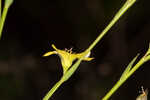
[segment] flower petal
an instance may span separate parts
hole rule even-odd
[[[70,50],[63,50],[57,49],[55,45],[53,44],[52,43],[52,48],[56,51],[51,51],[44,54],[43,56],[46,57],[44,56],[49,56],[55,54],[56,54],[60,57],[63,70],[63,74],[65,74],[72,65],[72,64],[75,59],[79,59],[83,57],[82,61],[83,60],[86,61],[90,61],[95,58],[90,58],[89,55],[90,57],[90,52],[87,53],[86,51],[81,53],[72,53],[72,52],[71,48]]]
[[[95,58],[91,58],[87,57],[89,58],[85,58],[82,60],[86,61],[90,61],[94,59]]]
[[[48,52],[43,55],[44,57],[49,56],[54,54],[58,54],[57,53],[56,51],[51,51],[49,52]]]
[[[84,59],[83,57],[84,62],[85,61],[90,61],[95,58],[90,58],[89,55],[90,57],[90,52],[86,54],[86,55],[85,54],[87,52],[81,52],[83,53],[75,54],[73,55],[77,57],[76,58],[80,59],[84,54],[85,55]]]
[[[58,50],[54,44],[52,44],[53,49],[55,49],[57,51]]]

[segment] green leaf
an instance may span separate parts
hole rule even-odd
[[[129,63],[127,67],[123,73],[120,78],[120,80],[124,79],[125,76],[126,78],[126,76],[131,69],[134,63],[139,55],[138,53],[137,56],[133,58],[133,60]]]

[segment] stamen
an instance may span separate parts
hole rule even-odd
[[[66,53],[68,49],[66,47],[65,49]]]
[[[72,53],[72,49],[74,48],[71,48],[67,51],[70,53]]]
[[[141,85],[142,92],[143,94],[144,90],[143,85],[142,87]]]
[[[66,48],[65,47],[65,51],[69,53],[72,53],[72,50],[73,48],[68,49]]]

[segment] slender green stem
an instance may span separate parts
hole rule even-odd
[[[150,59],[147,59],[141,58],[141,60],[130,70],[128,74],[125,75],[127,76],[123,78],[117,82],[114,86],[102,99],[103,100],[108,100],[115,91],[128,79],[137,69],[147,61]]]
[[[4,8],[0,22],[0,40],[2,36],[2,33],[5,21],[8,10],[8,8],[4,7]]]
[[[48,100],[52,95],[58,88],[64,81],[62,79],[56,83],[53,87],[46,95],[43,99],[44,100]]]
[[[120,81],[118,81],[114,86],[102,99],[103,100],[108,100],[115,91],[126,81],[124,80]]]
[[[2,1],[0,0],[0,18],[1,20],[1,16],[2,6]]]
[[[96,39],[89,47],[90,48],[86,49],[86,51],[87,53],[92,50],[97,43],[102,39],[105,34],[106,36],[106,34],[108,31],[119,19],[127,10],[127,9],[131,8],[129,7],[133,5],[132,4],[136,1],[134,0],[127,0],[125,4],[123,6],[118,12],[109,24]],[[67,74],[64,74],[60,81],[53,86],[53,87],[44,98],[43,100],[48,100],[52,95],[58,88],[61,84],[69,79],[76,70],[80,64],[82,60],[85,56],[87,54],[83,55],[83,57],[81,58],[73,65],[72,66],[66,73]]]
[[[102,99],[103,100],[108,100],[115,91],[129,78],[138,68],[146,62],[150,60],[150,46],[149,44],[149,48],[145,55],[141,58],[139,62],[131,69],[131,67],[135,61],[137,59],[138,55],[134,58],[126,69],[122,75],[120,79],[114,86]]]
[[[143,58],[145,57],[141,58],[141,60],[133,67],[131,71],[130,70],[126,77],[128,78],[129,77],[142,65],[149,60],[149,57]]]
[[[52,88],[46,95],[43,99],[44,100],[48,100],[59,87],[61,84],[68,80],[75,71],[77,68],[78,65],[79,67],[79,65],[81,61],[82,60],[76,61],[79,63],[77,63],[73,66],[77,66],[75,67],[73,67],[62,76],[61,80],[56,83]]]
[[[95,45],[99,42],[108,31],[117,21],[118,19],[119,21],[119,18],[126,12],[124,11],[128,11],[126,10],[130,8],[128,7],[130,7],[134,4],[135,0],[127,0],[125,4],[123,6],[118,12],[109,24],[96,39],[89,47],[86,51],[87,53],[92,50]],[[68,74],[65,75],[67,75],[67,79],[71,77],[71,76],[75,71],[78,67],[80,63],[85,55],[83,55],[83,57],[76,62],[70,69],[69,71],[68,69]]]
[[[5,0],[5,2],[2,14],[0,21],[0,40],[2,36],[2,33],[5,21],[8,10],[10,6],[13,2],[13,0]]]
[[[134,4],[136,0],[127,0],[126,2],[122,7],[117,13],[112,20],[107,26],[99,35],[93,43],[91,44],[87,50],[87,51],[91,51],[98,42],[102,39],[105,34],[106,36],[106,34],[110,29],[118,20],[130,7]]]

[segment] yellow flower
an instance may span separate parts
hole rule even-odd
[[[65,74],[66,71],[70,68],[72,64],[75,59],[80,59],[82,56],[87,55],[82,59],[85,61],[91,61],[93,58],[88,57],[90,56],[90,51],[89,53],[85,52],[79,53],[75,54],[77,53],[72,53],[72,49],[68,50],[64,49],[66,50],[61,50],[56,48],[54,44],[52,44],[52,46],[55,51],[51,51],[44,54],[43,56],[46,57],[44,56],[49,56],[55,54],[56,54],[60,57],[62,66],[63,68],[63,73]]]

